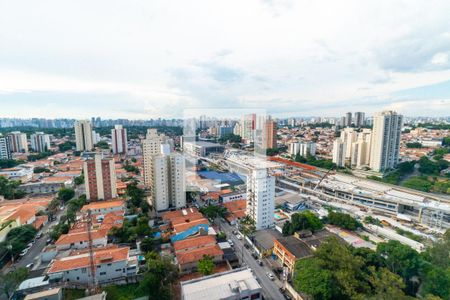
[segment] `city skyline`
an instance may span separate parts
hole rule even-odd
[[[181,117],[184,108],[262,108],[275,117],[306,115],[342,115],[349,111],[364,111],[369,115],[382,110],[396,110],[407,116],[444,116],[450,107],[449,20],[446,13],[450,8],[449,2],[437,1],[432,5],[417,0],[413,3],[389,2],[382,6],[355,1],[348,4],[299,1],[255,1],[220,4],[203,1],[191,3],[180,2],[175,5],[163,2],[120,5],[102,1],[92,4],[91,11],[86,12],[84,3],[63,4],[53,1],[30,3],[27,11],[18,3],[0,4],[2,46],[0,50],[0,117],[57,117],[90,118],[94,113],[104,118],[123,118],[136,119]]]

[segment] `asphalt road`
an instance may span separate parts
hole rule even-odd
[[[220,229],[226,233],[227,237],[233,241],[236,254],[241,262],[242,258],[245,263],[252,269],[255,276],[258,280],[263,289],[263,293],[264,299],[269,300],[275,300],[284,299],[284,297],[279,290],[280,287],[282,287],[282,283],[275,277],[274,281],[270,280],[266,274],[267,272],[274,273],[266,265],[260,266],[255,259],[251,256],[251,252],[244,247],[244,240],[238,240],[232,232],[236,228],[234,228],[224,221],[220,220]]]

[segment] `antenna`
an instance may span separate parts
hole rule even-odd
[[[92,226],[92,222],[91,209],[87,209],[87,223],[88,243],[89,249],[90,267],[92,279],[92,285],[90,290],[90,294],[92,295],[97,293],[98,291],[98,287],[96,277],[96,268],[95,264],[94,259],[93,245],[91,228]]]

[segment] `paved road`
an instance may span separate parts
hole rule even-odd
[[[251,255],[250,251],[244,247],[244,240],[238,240],[232,232],[235,228],[231,227],[227,222],[221,220],[219,221],[220,229],[226,233],[228,238],[233,241],[236,252],[236,254],[241,262],[242,263],[241,259],[253,270],[254,274],[257,278],[263,289],[263,295],[265,299],[270,300],[275,300],[284,299],[284,296],[280,293],[279,289],[283,284],[277,279],[274,280],[276,281],[272,281],[267,277],[266,273],[269,272],[273,274],[271,270],[265,265],[263,266],[259,266],[255,259]]]
[[[49,222],[39,231],[43,233],[41,238],[36,240],[36,241],[24,257],[18,257],[11,269],[8,267],[3,268],[3,272],[4,274],[8,272],[12,269],[23,267],[31,263],[35,264],[34,268],[35,268],[40,254],[46,245],[46,241],[48,237],[47,232],[49,228],[53,225],[57,224],[58,221],[61,215],[65,214],[66,208],[63,210],[59,210],[56,215],[56,221],[52,222]]]

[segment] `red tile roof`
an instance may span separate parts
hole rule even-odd
[[[189,263],[197,262],[201,259],[206,255],[208,255],[212,257],[219,256],[223,255],[223,252],[217,244],[215,245],[201,248],[186,252],[178,253],[176,255],[178,263],[181,265]]]
[[[206,236],[201,236],[187,239],[175,242],[173,245],[175,252],[183,252],[190,249],[200,248],[202,247],[214,245],[216,244],[216,240],[214,236],[208,236],[210,235]]]
[[[54,273],[81,268],[88,268],[90,265],[89,251],[79,251],[81,252],[76,252],[71,255],[67,257],[55,259],[47,273]],[[121,261],[128,260],[129,251],[129,247],[119,248],[115,248],[108,247],[104,248],[100,248],[94,249],[94,264],[97,265],[108,263]]]

